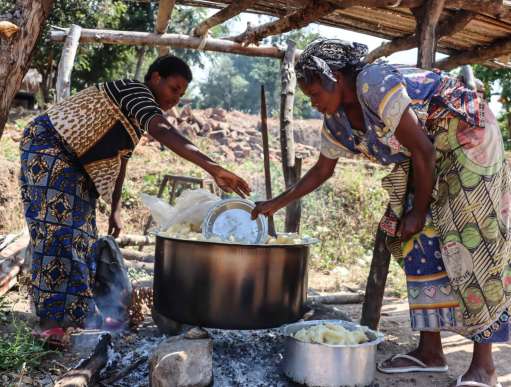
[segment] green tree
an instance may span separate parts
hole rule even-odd
[[[510,132],[511,124],[511,69],[494,69],[480,65],[473,65],[475,76],[483,82],[485,86],[485,95],[488,100],[493,96],[500,94],[499,101],[502,105],[502,112],[498,117],[499,123],[503,136],[506,148],[507,149],[511,149],[511,136]]]
[[[116,29],[138,31],[154,31],[154,23],[157,10],[157,2],[128,2],[121,0],[55,0],[54,7],[48,19],[41,39],[32,58],[31,67],[35,68],[42,74],[43,80],[42,89],[45,102],[52,101],[52,93],[55,86],[57,69],[62,49],[62,44],[53,42],[49,38],[51,26],[68,27],[73,23],[85,28]],[[138,56],[146,54],[144,69],[157,57],[156,51],[152,48],[143,51],[138,47],[122,45],[87,44],[79,46],[73,70],[71,86],[73,90],[79,90],[94,83],[127,77],[134,77],[136,70]],[[182,33],[189,33],[196,24],[205,17],[206,13],[204,9],[180,6],[176,6],[173,13],[172,22],[169,27],[169,32]],[[175,53],[189,62],[201,66],[205,55],[195,50],[175,49]],[[4,13],[12,8],[12,2],[8,0],[0,0],[0,12]]]
[[[225,54],[210,55],[212,63],[207,80],[200,84],[200,97],[195,101],[198,106],[203,107],[221,106],[227,109],[234,109],[257,115],[260,110],[260,85],[265,85],[269,113],[274,115],[278,113],[280,106],[281,77],[280,70],[280,61],[272,58],[264,58],[233,55],[226,58]],[[289,38],[296,43],[298,48],[303,48],[310,42],[316,38],[318,34],[310,33],[305,29],[267,39],[262,43],[283,46]],[[295,98],[295,116],[307,118],[316,115],[308,100],[298,89]],[[228,92],[235,92],[235,97],[231,96]]]

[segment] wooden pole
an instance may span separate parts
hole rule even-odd
[[[417,39],[415,34],[396,38],[389,42],[381,45],[369,53],[365,58],[366,61],[370,63],[381,57],[388,56],[396,52],[411,49],[417,47]],[[452,17],[448,17],[441,21],[440,20],[436,33],[438,39],[445,36],[450,36],[462,30],[475,16],[473,12],[458,10]]]
[[[511,38],[502,38],[487,46],[480,46],[468,51],[454,54],[437,62],[436,63],[436,67],[446,70],[450,70],[459,66],[470,64],[482,63],[502,55],[511,53]]]
[[[57,103],[70,96],[71,74],[77,50],[81,33],[81,27],[77,25],[73,24],[69,30],[66,38],[59,63],[58,70],[56,89]]]
[[[221,10],[210,17],[201,22],[198,26],[193,29],[192,35],[197,36],[202,36],[206,34],[209,29],[226,21],[246,10],[248,8],[255,3],[255,0],[238,0],[240,1],[233,2]]]
[[[303,8],[296,10],[276,21],[270,22],[253,28],[249,27],[246,31],[239,35],[228,38],[239,43],[248,44],[252,44],[257,43],[267,36],[276,35],[295,29],[301,28],[333,12],[337,7],[325,1],[312,1]]]
[[[417,26],[416,31],[418,50],[417,67],[429,69],[432,68],[435,61],[435,55],[437,42],[436,29],[438,22],[445,4],[445,0],[429,0],[422,5],[421,7],[413,9],[412,11],[416,19]]]
[[[92,354],[88,358],[83,361],[81,361],[77,367],[67,372],[57,380],[54,387],[82,387],[93,386],[99,377],[100,372],[107,364],[109,358],[108,355],[108,350],[111,345],[111,335],[108,333],[104,333],[101,337]]]
[[[388,275],[391,255],[386,245],[386,234],[379,227],[376,235],[369,275],[367,280],[360,324],[365,325],[376,330],[380,319],[386,281]]]
[[[134,74],[134,78],[139,81],[143,81],[142,70],[142,68],[146,51],[146,47],[142,45],[142,47],[137,48],[137,61]]]
[[[187,48],[196,49],[200,47],[202,42],[201,38],[180,34],[166,34],[160,35],[148,32],[141,32],[109,30],[83,29],[80,38],[80,43],[95,43],[114,44],[137,45],[160,46],[169,46],[175,48]],[[284,55],[284,51],[274,46],[245,46],[228,40],[222,39],[207,38],[204,43],[204,50],[260,57],[271,57],[281,59]],[[50,36],[51,40],[59,42],[63,42],[67,35],[67,29],[61,30],[52,30]]]
[[[288,46],[281,64],[281,75],[282,79],[281,94],[280,117],[280,134],[281,152],[283,171],[286,189],[296,183],[301,178],[301,159],[295,157],[294,141],[293,120],[294,97],[296,86],[296,74],[294,68],[295,59],[297,55],[296,47],[294,42],[288,40]],[[299,232],[301,213],[301,201],[297,200],[286,207],[285,232]]]
[[[269,141],[267,121],[267,113],[265,92],[264,85],[261,85],[261,127],[263,147],[264,165],[265,180],[266,194],[266,200],[272,200],[272,189],[271,174],[269,152]],[[272,214],[271,216],[268,216],[268,234],[275,237],[276,233],[274,221]]]
[[[166,33],[168,28],[172,13],[175,4],[175,0],[160,0],[159,3],[155,26],[155,32],[160,35]],[[163,56],[169,53],[169,48],[165,46],[161,46],[158,48],[159,56]]]
[[[10,36],[5,38],[0,39],[0,139],[7,119],[9,110],[16,93],[19,89],[29,64],[33,50],[42,31],[46,19],[50,13],[53,5],[53,0],[16,0],[12,18],[9,18],[11,23],[21,29],[17,32],[12,34],[6,31],[5,26],[3,34]]]

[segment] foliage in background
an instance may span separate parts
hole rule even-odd
[[[31,67],[37,69],[41,74],[43,79],[42,88],[43,97],[46,102],[51,102],[53,98],[58,64],[62,49],[62,44],[50,41],[49,37],[52,26],[68,28],[71,24],[76,24],[84,28],[91,28],[142,31],[153,32],[157,8],[157,2],[128,2],[120,0],[55,0],[53,8],[45,26],[42,37],[38,43],[33,55]],[[136,69],[138,55],[144,55],[144,71],[157,56],[155,48],[145,48],[123,45],[88,44],[79,46],[72,74],[72,89],[76,91],[95,83],[115,79],[134,77]],[[172,22],[169,26],[168,32],[181,33],[187,33],[206,16],[206,9],[176,6],[173,12]],[[203,54],[195,50],[175,49],[175,53],[189,62],[199,66],[203,65]],[[8,0],[0,0],[0,14],[12,8],[12,2]]]
[[[494,69],[481,65],[474,65],[474,75],[484,83],[485,87],[485,95],[488,100],[493,96],[500,94],[499,101],[502,105],[502,111],[498,118],[500,127],[503,135],[505,146],[507,150],[511,149],[511,135],[510,131],[511,123],[511,69]]]
[[[280,61],[273,58],[265,58],[218,54],[210,56],[212,64],[206,81],[200,84],[200,95],[194,102],[196,107],[206,108],[219,106],[229,110],[234,109],[253,114],[258,114],[260,110],[260,85],[265,85],[269,113],[273,115],[278,114],[280,106],[281,77],[280,68]],[[288,39],[293,40],[299,49],[303,49],[307,44],[315,39],[319,35],[309,32],[306,28],[286,34],[265,39],[264,44],[284,47]],[[316,117],[316,113],[303,93],[298,88],[295,97],[295,116],[302,118]]]

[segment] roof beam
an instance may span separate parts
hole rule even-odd
[[[278,20],[260,25],[261,26],[253,27],[248,26],[246,31],[239,35],[227,38],[239,43],[247,44],[256,44],[267,36],[275,35],[287,32],[291,30],[301,28],[329,14],[339,7],[328,2],[320,0],[310,0],[306,6],[302,8],[290,13]]]
[[[238,54],[249,56],[270,57],[282,59],[284,55],[284,51],[274,46],[244,46],[240,44],[229,40],[209,38],[205,39],[181,34],[157,34],[149,32],[121,31],[117,30],[83,29],[80,36],[80,43],[93,43],[114,44],[152,46],[167,46],[175,48],[185,48],[198,49],[200,46],[202,50]],[[50,34],[50,40],[63,43],[68,33],[68,29],[63,28],[58,30],[52,30]]]
[[[232,3],[210,17],[201,22],[197,27],[193,30],[192,35],[197,36],[202,36],[206,34],[208,30],[215,26],[220,24],[239,14],[247,9],[257,1],[255,0],[240,0]]]
[[[168,27],[176,0],[160,0],[159,3],[158,11],[155,26],[155,32],[158,34],[163,34],[167,32]],[[169,51],[168,47],[163,47],[159,47],[159,56],[167,55]]]
[[[396,52],[411,49],[417,47],[417,41],[415,33],[407,36],[396,38],[389,42],[383,44],[369,53],[366,57],[366,61],[370,63],[379,58],[388,56]],[[451,16],[443,18],[439,23],[436,33],[439,40],[442,37],[452,35],[462,30],[475,16],[475,14],[468,11],[460,10],[455,12],[455,14]]]
[[[479,46],[474,49],[456,54],[450,56],[435,63],[435,67],[446,70],[450,70],[459,66],[467,64],[481,64],[489,60],[511,53],[511,38],[506,38],[504,39],[500,39],[487,46]]]

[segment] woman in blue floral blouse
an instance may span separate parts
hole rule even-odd
[[[383,63],[365,64],[361,58],[368,52],[365,45],[332,39],[320,39],[308,46],[297,61],[296,68],[299,86],[310,99],[313,106],[325,116],[322,132],[321,154],[318,161],[298,183],[272,200],[258,203],[252,215],[263,214],[270,215],[318,187],[332,175],[338,158],[346,151],[363,155],[375,162],[395,166],[382,183],[389,193],[389,204],[379,227],[386,233],[388,246],[396,257],[402,260],[406,275],[412,329],[421,332],[418,348],[409,353],[396,355],[380,364],[379,371],[387,373],[421,372],[447,372],[447,364],[442,348],[440,332],[447,330],[464,335],[474,342],[473,359],[466,373],[458,378],[456,386],[499,386],[492,356],[492,343],[509,341],[508,309],[511,302],[511,271],[510,258],[511,196],[509,167],[504,156],[502,137],[494,116],[484,99],[457,79],[440,72]]]

